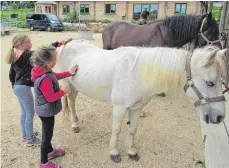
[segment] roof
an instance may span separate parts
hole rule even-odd
[[[38,1],[34,3],[37,4],[54,4],[52,5],[58,4],[54,1]]]

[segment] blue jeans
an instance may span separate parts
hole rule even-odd
[[[32,138],[33,136],[33,126],[34,110],[34,101],[31,89],[31,87],[24,85],[14,85],[13,89],[15,94],[17,97],[19,101],[21,108],[21,116],[20,118],[21,126],[23,137],[25,137],[28,139]]]

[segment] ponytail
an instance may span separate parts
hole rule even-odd
[[[14,52],[14,48],[12,47],[7,54],[5,58],[6,65],[7,64],[11,64],[13,57]]]
[[[22,34],[14,36],[13,40],[12,41],[12,46],[9,51],[5,58],[6,65],[7,64],[11,64],[12,60],[13,60],[14,52],[14,48],[17,48],[23,43],[27,40],[30,39],[28,35],[24,34]]]

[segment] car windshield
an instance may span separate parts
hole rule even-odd
[[[46,16],[51,20],[59,20],[57,16],[55,15],[50,14]]]

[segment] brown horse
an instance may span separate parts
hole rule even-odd
[[[203,38],[203,34],[210,42],[217,40],[219,35],[219,31],[217,22],[213,18],[211,13],[202,16],[193,14],[184,16],[174,16],[168,17],[163,20],[159,20],[143,25],[137,25],[130,22],[124,21],[118,21],[111,23],[106,26],[104,31],[102,35],[103,43],[103,49],[114,49],[120,46],[148,46],[152,47],[159,46],[178,47],[179,48],[188,43],[192,41],[192,50],[198,46],[203,46],[207,44],[207,40]],[[199,33],[201,28],[202,35]]]

